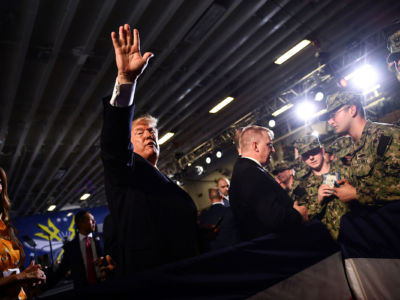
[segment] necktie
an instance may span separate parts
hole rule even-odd
[[[86,251],[87,271],[88,284],[92,284],[96,283],[96,274],[95,267],[93,261],[93,255],[89,237],[87,235],[86,240]]]

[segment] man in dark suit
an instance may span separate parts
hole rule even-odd
[[[119,40],[113,31],[112,36],[118,70],[118,75],[112,98],[104,102],[104,121],[101,139],[101,152],[104,168],[106,193],[109,207],[112,217],[117,246],[116,263],[117,275],[122,276],[148,269],[195,255],[197,251],[197,209],[189,195],[158,170],[157,165],[159,151],[157,121],[154,117],[147,115],[138,118],[132,122],[134,114],[134,104],[133,97],[137,79],[145,68],[152,54],[147,51],[142,57],[139,47],[139,34],[135,28],[132,35],[129,25],[125,24],[119,28]]]
[[[230,246],[237,242],[236,228],[233,221],[232,211],[230,207],[225,206],[221,198],[221,194],[218,188],[211,188],[209,191],[209,199],[211,206],[202,212],[199,218],[199,224],[201,229],[203,227],[201,239],[202,252],[206,252],[215,250]]]
[[[73,240],[66,243],[64,247],[64,255],[58,268],[55,272],[55,276],[52,280],[58,280],[64,277],[68,271],[71,271],[71,276],[73,280],[75,288],[81,288],[100,281],[101,277],[100,265],[102,264],[103,256],[103,246],[101,236],[94,232],[95,228],[95,220],[92,214],[85,210],[81,210],[75,214],[75,221],[77,228],[76,236]]]
[[[241,157],[236,161],[233,171],[229,193],[231,205],[234,217],[238,227],[239,235],[241,240],[248,240],[272,233],[282,232],[294,228],[307,219],[307,209],[303,206],[299,206],[291,200],[286,192],[276,181],[263,167],[269,163],[270,155],[275,151],[272,144],[273,132],[266,128],[257,126],[250,126],[243,129],[240,138]]]

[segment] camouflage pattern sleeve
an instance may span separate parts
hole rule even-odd
[[[351,182],[357,189],[358,199],[360,203],[368,205],[381,205],[386,202],[400,200],[400,128],[386,124],[373,123],[368,121],[364,129],[361,139],[355,144],[354,151],[351,163]]]

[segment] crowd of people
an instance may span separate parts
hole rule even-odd
[[[340,137],[325,148],[316,136],[308,135],[299,138],[295,144],[295,161],[276,163],[272,174],[267,168],[275,151],[273,143],[274,135],[270,129],[253,125],[238,129],[235,134],[236,144],[239,156],[234,166],[231,181],[224,177],[217,180],[215,188],[209,189],[210,206],[198,216],[196,207],[190,196],[156,168],[160,152],[158,141],[157,119],[149,114],[135,118],[135,89],[137,81],[153,55],[150,51],[141,55],[138,31],[126,24],[119,27],[119,34],[111,33],[118,72],[112,97],[104,101],[104,120],[101,138],[101,157],[104,165],[105,187],[110,213],[107,237],[112,239],[112,256],[105,256],[100,239],[94,233],[94,217],[87,211],[81,211],[74,216],[78,230],[74,239],[65,246],[64,256],[60,265],[48,278],[49,283],[71,271],[77,288],[103,281],[109,276],[128,277],[134,273],[143,271],[273,233],[284,234],[312,220],[318,220],[325,225],[334,240],[340,239],[340,220],[346,213],[358,207],[380,207],[400,199],[400,128],[394,125],[375,123],[366,119],[361,96],[350,92],[339,92],[327,98],[327,111],[324,117]],[[0,286],[5,295],[18,295],[19,299],[26,299],[26,291],[46,282],[46,276],[41,267],[33,263],[21,272],[15,270],[23,267],[24,257],[23,247],[16,236],[8,214],[10,203],[7,193],[7,180],[4,170],[0,169],[1,180],[0,237],[1,271]],[[397,71],[398,56],[392,56],[394,67]]]

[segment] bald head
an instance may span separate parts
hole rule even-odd
[[[220,192],[218,188],[211,188],[208,190],[209,196],[209,200],[211,203],[212,204],[218,202],[220,202],[222,197],[221,196]]]
[[[242,157],[249,157],[255,159],[261,163],[261,164],[265,165],[269,162],[269,158],[271,154],[275,151],[272,145],[273,133],[270,129],[264,127],[258,126],[249,126],[244,128],[241,134],[240,139],[240,146]]]
[[[217,183],[217,187],[221,194],[226,197],[227,195],[228,197],[229,191],[230,183],[228,179],[224,177],[222,177],[218,179]]]

